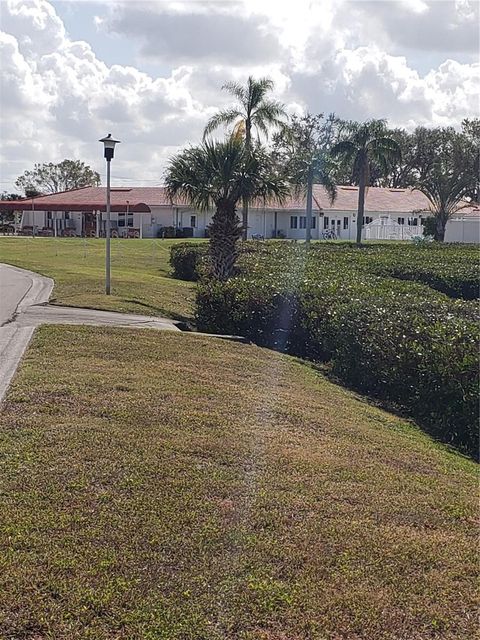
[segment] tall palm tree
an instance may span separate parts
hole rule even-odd
[[[400,147],[395,140],[387,135],[386,120],[371,120],[363,123],[350,122],[346,125],[344,133],[345,138],[333,146],[331,153],[335,156],[342,156],[351,164],[352,174],[358,176],[359,189],[358,200],[356,244],[360,246],[361,242],[365,205],[365,192],[369,182],[370,174],[373,169],[379,169],[385,176],[394,162],[398,162],[400,155]]]
[[[257,146],[248,153],[242,140],[231,137],[223,142],[204,141],[201,145],[187,149],[172,158],[167,169],[165,182],[170,198],[181,197],[191,205],[201,210],[216,209],[210,227],[210,251],[213,276],[220,280],[227,280],[233,273],[234,265],[238,254],[237,243],[241,235],[242,231],[236,212],[237,203],[244,198],[250,201],[259,198],[265,201],[276,200],[281,203],[288,194],[288,185],[274,168],[266,152]]]
[[[313,188],[314,182],[321,183],[329,195],[331,203],[335,200],[337,192],[336,185],[333,175],[333,162],[328,152],[334,138],[337,120],[333,113],[325,119],[323,114],[313,115],[308,113],[302,117],[292,116],[289,122],[283,125],[278,133],[274,137],[274,150],[280,162],[284,165],[295,194],[306,196],[306,244],[309,245],[311,240],[313,197]]]
[[[431,175],[418,182],[416,187],[425,194],[429,202],[431,211],[435,220],[434,233],[434,239],[440,242],[444,241],[446,225],[448,221],[455,213],[464,208],[472,205],[465,200],[475,183],[476,177],[472,174],[463,174],[452,171],[444,171],[438,164],[431,173]]]
[[[255,79],[250,76],[245,87],[235,82],[227,83],[221,87],[237,99],[238,106],[219,111],[208,122],[204,131],[204,139],[220,126],[227,126],[234,125],[233,137],[244,137],[245,147],[248,154],[253,148],[252,132],[255,128],[258,135],[268,136],[269,128],[279,126],[286,114],[283,106],[280,102],[268,99],[267,94],[274,89],[274,82],[268,78]],[[248,230],[248,199],[244,198],[242,216],[243,238],[247,240]]]

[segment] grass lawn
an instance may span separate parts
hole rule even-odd
[[[3,237],[0,241],[0,261],[38,272],[56,280],[52,301],[62,305],[76,306],[149,315],[165,316],[180,320],[192,319],[194,294],[193,284],[169,278],[169,253],[171,245],[179,240],[133,240],[111,239],[112,271],[112,295],[108,297],[104,295],[105,240],[101,239],[47,238],[25,238]]]
[[[464,640],[477,636],[475,582],[477,551],[475,464],[435,443],[416,428],[362,401],[289,357],[255,347],[192,335],[76,327],[42,327],[37,333],[12,386],[0,422],[0,637],[9,639],[100,640],[360,640]],[[42,270],[32,257],[26,266]]]

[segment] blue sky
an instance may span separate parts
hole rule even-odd
[[[0,0],[2,15],[0,42],[2,70],[2,106],[0,118],[2,142],[0,188],[13,190],[15,178],[35,162],[58,162],[66,157],[79,158],[103,171],[97,139],[109,131],[122,140],[113,172],[117,183],[160,184],[169,157],[183,146],[199,141],[205,121],[220,107],[230,104],[221,87],[228,80],[244,81],[250,75],[271,77],[275,83],[275,95],[291,113],[335,111],[340,117],[360,119],[385,116],[393,126],[459,126],[463,118],[478,116],[479,75],[478,2],[466,0],[316,0],[298,0],[294,3],[280,0],[132,1]]]

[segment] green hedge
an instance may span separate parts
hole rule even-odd
[[[452,297],[470,300],[479,298],[480,254],[477,245],[448,245],[435,244],[422,247],[407,245],[403,248],[396,245],[392,247],[384,247],[381,253],[376,253],[370,261],[370,268],[375,273],[401,279],[417,281],[425,284]]]
[[[240,274],[226,283],[200,282],[197,296],[197,325],[200,330],[244,335],[257,343],[316,361],[330,361],[333,373],[346,384],[362,392],[402,408],[424,425],[437,437],[475,455],[478,408],[478,362],[479,332],[476,306],[471,302],[453,300],[426,285],[374,274],[365,266],[375,264],[374,256],[384,253],[377,248],[365,251],[339,245],[306,250],[302,245],[264,245],[259,252],[241,255]]]
[[[205,258],[208,250],[208,245],[196,243],[180,243],[171,247],[170,252],[170,264],[172,268],[172,276],[177,279],[192,281],[196,281],[199,279],[202,266],[205,262]]]

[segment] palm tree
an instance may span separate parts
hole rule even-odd
[[[365,192],[370,180],[370,174],[373,169],[379,169],[385,176],[394,162],[398,162],[400,157],[400,147],[395,140],[387,135],[386,120],[372,120],[360,123],[348,122],[345,128],[346,138],[334,145],[331,152],[333,156],[343,156],[351,165],[353,175],[358,176],[359,187],[357,221],[357,232],[356,243],[360,246],[363,226],[365,199]]]
[[[236,210],[238,202],[245,197],[249,201],[259,198],[265,201],[276,200],[281,203],[288,194],[288,185],[274,168],[266,152],[259,147],[254,147],[248,154],[243,141],[231,137],[223,142],[204,141],[201,145],[187,149],[172,158],[167,169],[165,182],[169,196],[173,199],[178,196],[184,199],[192,206],[201,210],[216,209],[209,228],[210,240],[210,251],[213,276],[220,280],[227,280],[233,273],[235,261],[238,255],[237,244],[242,232]]]
[[[432,214],[435,221],[434,232],[434,239],[440,242],[444,241],[446,225],[448,221],[455,213],[463,208],[471,206],[465,199],[471,191],[476,179],[474,175],[464,174],[458,173],[454,171],[445,171],[438,162],[429,176],[417,183],[417,188],[424,193],[429,201]]]
[[[237,99],[238,106],[220,111],[211,118],[204,129],[204,139],[220,126],[227,126],[234,125],[234,137],[244,137],[245,147],[249,154],[253,149],[252,132],[254,128],[258,135],[262,134],[267,137],[269,128],[279,126],[285,116],[284,106],[280,102],[268,99],[267,94],[274,89],[274,82],[268,78],[262,78],[257,80],[250,76],[245,87],[235,82],[227,83],[221,87]],[[243,238],[247,240],[248,228],[248,199],[244,198],[242,216]]]
[[[332,169],[332,160],[328,153],[336,128],[337,120],[333,113],[324,120],[323,114],[313,115],[308,113],[302,117],[292,116],[288,124],[284,124],[274,139],[275,146],[274,150],[279,160],[284,166],[296,195],[306,195],[306,245],[310,245],[312,224],[313,192],[313,183],[317,182],[323,185],[330,197],[331,204],[335,200],[337,192]]]

